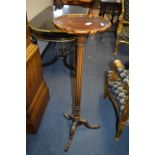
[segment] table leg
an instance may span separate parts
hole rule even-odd
[[[99,16],[103,16],[103,2],[100,2],[100,7]]]
[[[67,53],[67,49],[66,48],[63,44],[63,41],[62,43],[62,48],[59,49],[59,53],[61,54],[56,54],[55,57],[51,60],[42,64],[43,67],[45,67],[53,64],[57,61],[59,57],[63,57],[63,62],[66,67],[71,70],[75,70],[74,71],[76,70],[75,67],[74,67],[67,63],[67,58],[69,55],[69,53]],[[41,56],[42,61],[43,59],[52,43],[53,42],[49,42],[43,52]]]
[[[93,13],[94,1],[93,1],[89,3],[89,7],[88,14],[92,14]]]
[[[37,45],[37,39],[35,37],[31,36],[31,39],[30,39],[32,43]]]
[[[79,125],[83,125],[88,128],[92,129],[96,129],[100,127],[99,125],[90,125],[87,120],[80,119],[80,102],[81,98],[82,84],[82,78],[83,66],[84,50],[84,37],[82,36],[81,35],[78,39],[77,56],[77,62],[76,77],[75,100],[75,112],[74,114],[64,113],[64,117],[69,120],[72,120],[72,125],[71,123],[70,131],[69,142],[66,144],[65,145],[64,149],[66,152],[69,148],[72,142],[74,134],[75,134],[76,129]]]

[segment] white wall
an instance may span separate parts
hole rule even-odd
[[[32,19],[34,17],[39,13],[44,10],[47,6],[52,5],[53,5],[53,0],[26,0],[26,9],[27,13],[28,21]]]
[[[26,0],[26,8],[28,21],[29,21],[42,11],[47,7],[50,5],[53,5],[53,0]],[[47,42],[38,41],[38,45],[40,50],[40,54],[42,53],[47,44]]]

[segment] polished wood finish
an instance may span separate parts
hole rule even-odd
[[[94,0],[79,0],[79,2],[90,3]]]
[[[91,15],[83,14],[66,14],[66,15],[59,17],[53,20],[54,24],[60,29],[65,32],[69,33],[70,34],[82,35],[95,34],[98,32],[102,32],[108,30],[111,24],[106,18],[99,17],[98,15],[89,14]]]
[[[30,42],[30,35],[28,26],[27,19],[26,20],[26,44],[27,47],[26,52],[26,129],[28,133],[36,133],[40,123],[42,117],[49,98],[49,93],[48,88],[44,80],[42,71],[41,60],[38,46]]]
[[[78,44],[77,51],[77,61],[76,76],[76,80],[75,99],[75,111],[73,114],[65,113],[64,112],[64,117],[67,119],[72,121],[72,123],[70,129],[70,133],[69,140],[67,144],[66,143],[64,149],[66,152],[69,148],[71,144],[76,130],[78,126],[83,125],[88,128],[93,129],[97,129],[101,126],[97,125],[91,125],[85,120],[80,118],[80,104],[82,88],[82,79],[84,50],[84,35],[93,34],[97,33],[98,32],[103,32],[107,30],[111,25],[111,23],[106,19],[104,19],[94,15],[74,14],[68,14],[70,15],[65,15],[58,18],[57,18],[53,21],[56,26],[65,32],[70,34],[74,34],[78,36],[78,41],[77,46]]]
[[[76,38],[74,37],[76,36],[71,34],[65,33],[54,25],[53,20],[54,19],[60,16],[59,11],[57,10],[55,10],[55,6],[50,6],[46,8],[36,16],[30,21],[29,22],[30,33],[32,37],[38,40],[41,40],[51,42],[62,42]],[[61,10],[62,15],[69,14],[76,14],[74,13],[81,14],[88,14],[88,8],[85,8],[81,6],[75,5],[64,5],[64,6]]]
[[[78,45],[77,49],[78,53],[77,58],[77,70],[76,74],[77,74],[76,82],[76,86],[75,93],[76,93],[75,100],[76,106],[80,108],[77,108],[75,116],[79,117],[80,115],[79,111],[80,109],[81,92],[82,90],[81,85],[82,87],[82,79],[83,67],[83,63],[80,62],[83,62],[84,56],[84,47],[83,49],[84,41],[84,37],[80,36],[79,35],[78,41]]]
[[[40,123],[42,117],[48,101],[49,95],[48,88],[43,78],[41,62],[38,46],[31,43],[28,47],[26,53],[26,128],[28,133],[36,133]]]
[[[113,55],[117,55],[119,50],[120,43],[124,43],[128,45],[129,45],[129,40],[119,39],[119,37],[116,37],[123,31],[123,27],[128,27],[129,30],[129,18],[127,21],[127,18],[126,20],[124,16],[125,12],[129,14],[129,2],[128,4],[129,0],[122,0],[122,8],[121,15],[119,17],[118,24],[117,22],[116,35],[115,46],[114,50]],[[125,4],[126,2],[126,6],[125,8]],[[128,8],[126,8],[127,6]]]
[[[60,16],[62,13],[62,15],[70,13],[83,13],[88,14],[88,8],[76,5],[77,6],[69,5],[64,5],[62,9],[56,10],[56,6],[49,6],[42,11],[30,21],[29,20],[29,25],[31,36],[31,41],[36,44],[37,44],[37,40],[41,40],[47,42],[56,42],[62,43],[61,45],[63,46],[63,43],[66,42],[71,42],[77,39],[77,38],[75,35],[62,32],[61,30],[56,27],[53,23],[53,19]],[[67,54],[66,57],[64,54],[63,58],[64,57],[63,61],[65,66],[70,69],[75,70],[74,67],[70,66],[67,62],[68,58],[67,58],[68,52],[64,50],[64,48],[61,49],[65,52],[62,52]],[[58,58],[57,54],[55,57],[55,58],[43,64],[44,67],[53,64]],[[61,54],[59,53],[58,55],[60,56]],[[59,2],[58,0],[57,2]]]
[[[89,3],[93,1],[94,0],[62,0],[63,4],[66,5],[81,5],[81,2],[85,3]],[[56,0],[54,0],[54,4],[56,4]]]
[[[63,4],[66,5],[79,5],[79,0],[62,0]],[[54,0],[54,5],[56,5],[56,1],[58,0]]]
[[[119,18],[120,13],[121,15],[122,8],[121,10],[122,5],[121,7],[121,1],[123,0],[100,0],[100,9],[99,16],[103,16],[107,13],[110,13],[112,17],[111,20],[112,24],[113,23],[113,19],[116,14]],[[118,21],[117,19],[116,23],[116,25]]]

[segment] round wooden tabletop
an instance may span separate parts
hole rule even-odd
[[[79,0],[79,2],[89,3],[93,1],[94,0]]]
[[[98,32],[103,32],[110,28],[111,24],[109,20],[107,18],[99,17],[98,15],[88,14],[66,14],[66,15],[59,17],[53,20],[55,26],[62,30],[62,31],[66,32],[70,34],[82,35],[95,34]]]

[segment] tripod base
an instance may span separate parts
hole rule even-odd
[[[80,119],[80,115],[79,117],[75,117],[73,114],[65,113],[64,112],[64,117],[69,120],[72,120],[72,123],[70,129],[70,134],[68,143],[64,145],[64,150],[65,152],[68,151],[69,148],[72,142],[76,129],[78,126],[83,125],[88,128],[92,129],[96,129],[100,128],[100,125],[90,125],[89,122],[83,119]]]

